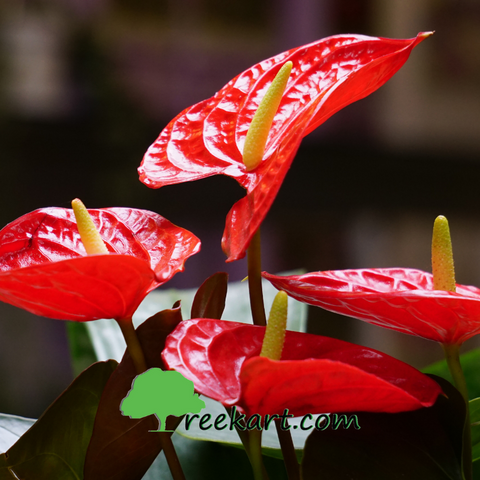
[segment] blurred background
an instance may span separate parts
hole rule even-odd
[[[430,271],[430,244],[433,219],[441,213],[450,219],[458,283],[480,284],[480,2],[473,0],[0,0],[0,226],[30,211],[47,206],[69,207],[72,198],[80,197],[88,207],[128,206],[153,210],[202,238],[202,252],[187,261],[185,272],[177,275],[166,287],[193,288],[217,270],[228,271],[234,281],[246,277],[246,262],[227,263],[219,245],[227,212],[244,193],[232,178],[218,177],[152,191],[139,182],[136,170],[144,153],[170,119],[186,107],[212,95],[238,73],[270,55],[334,34],[352,33],[401,38],[413,37],[420,31],[436,30],[436,34],[417,47],[402,70],[376,93],[338,113],[305,139],[263,228],[263,269],[273,273],[302,267],[308,271],[366,267],[411,267]],[[37,418],[73,379],[64,322],[39,318],[11,306],[0,304],[0,412]],[[380,349],[420,368],[443,356],[438,344],[400,334],[311,308],[309,330]],[[473,339],[464,348],[475,347]]]

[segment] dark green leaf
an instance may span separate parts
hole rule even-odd
[[[227,292],[228,274],[223,272],[217,272],[217,273],[208,278],[199,288],[194,298],[191,311],[191,318],[204,318],[221,319],[225,306]]]
[[[78,480],[83,478],[83,468],[86,451],[90,440],[96,413],[101,394],[108,379],[118,364],[114,361],[95,363],[79,376],[73,382],[42,415],[24,435],[4,454],[0,456],[0,478],[8,478],[9,472],[12,478],[43,480],[59,479],[66,480]]]
[[[237,480],[247,480],[253,478],[252,468],[244,449],[238,449],[212,442],[204,442],[193,440],[174,434],[172,438],[186,478],[190,480],[220,479]],[[142,480],[172,480],[164,455],[160,455]],[[271,480],[287,480],[287,474],[282,460],[264,457],[264,463]]]
[[[88,330],[84,322],[65,322],[66,326],[69,345],[71,355],[72,367],[75,378],[84,370],[97,361]]]
[[[161,450],[160,438],[158,434],[148,431],[158,429],[158,421],[153,415],[140,419],[132,419],[121,414],[120,407],[121,402],[131,388],[133,381],[137,374],[129,354],[126,352],[122,361],[112,375],[103,392],[99,406],[92,437],[88,450],[85,463],[85,480],[101,480],[132,480],[141,479]],[[137,328],[137,333],[145,355],[148,367],[163,367],[160,355],[164,347],[165,339],[182,319],[180,307],[174,309],[162,311],[150,318]],[[174,417],[169,417],[166,425],[168,430],[173,430],[181,419]]]
[[[357,413],[360,430],[352,428],[335,430],[330,427],[323,431],[315,430],[307,440],[302,465],[303,480],[327,480],[405,480],[462,480],[461,466],[461,454],[463,427],[465,419],[465,404],[459,392],[447,382],[436,377],[448,397],[440,396],[433,407],[407,412],[393,414],[377,413]]]
[[[474,462],[480,459],[480,398],[477,398],[469,402],[470,412],[471,429],[472,439],[472,459]]]
[[[469,399],[472,399],[480,397],[480,376],[478,373],[480,370],[480,349],[476,349],[465,353],[460,356],[460,360],[467,384],[469,395]],[[437,375],[447,380],[453,384],[453,380],[447,365],[446,360],[442,360],[427,367],[422,370],[424,373]]]

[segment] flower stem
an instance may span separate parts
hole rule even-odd
[[[261,242],[260,229],[258,229],[251,241],[247,252],[248,262],[248,280],[250,300],[253,322],[256,325],[267,326],[262,288],[261,265]]]
[[[248,431],[249,441],[249,451],[248,456],[253,469],[254,477],[255,480],[268,480],[268,476],[263,464],[262,452],[261,447],[261,441],[262,431],[260,430],[254,429]]]
[[[277,434],[280,444],[283,456],[285,466],[289,480],[300,480],[300,473],[299,466],[290,430],[281,428],[281,423],[280,419],[275,419],[275,423]]]
[[[255,480],[259,479],[268,480],[268,475],[263,463],[263,459],[261,455],[261,431],[257,431],[260,435],[258,439],[254,433],[252,436],[251,431],[237,427],[235,422],[235,427],[247,455],[254,471]],[[232,417],[235,421],[234,414],[236,417],[236,411],[230,407],[225,407],[230,417]],[[254,449],[253,458],[251,453],[252,441],[254,445],[256,441],[258,443],[257,447],[253,446]],[[240,419],[239,418],[238,423],[245,427],[245,422]],[[258,456],[255,452],[260,448],[260,456],[258,461]],[[257,466],[260,460],[260,467]]]
[[[169,467],[171,473],[174,480],[187,480],[184,474],[179,460],[171,438],[171,435],[167,432],[159,432],[160,440],[163,451]]]
[[[250,439],[247,431],[237,427],[237,425],[235,422],[235,427],[238,435],[248,455],[249,449],[249,443]],[[231,407],[225,407],[226,410],[229,416],[235,420],[235,418],[233,418],[234,412]],[[240,421],[240,422],[244,427],[245,423],[244,422]]]
[[[472,470],[472,457],[471,434],[469,407],[469,400],[467,386],[464,374],[461,365],[459,355],[459,345],[453,344],[442,344],[448,366],[454,381],[455,386],[459,391],[464,399],[466,404],[466,416],[464,428],[463,443],[463,470],[465,480],[471,480],[473,475]]]
[[[147,368],[144,354],[137,335],[133,323],[132,318],[124,318],[126,319],[117,320],[127,345],[127,349],[131,357],[138,375],[148,370]]]
[[[147,365],[143,351],[131,318],[124,318],[126,319],[117,320],[127,345],[127,349],[133,361],[137,374],[141,374],[147,370]],[[174,480],[186,480],[180,463],[169,432],[159,432],[161,446],[165,456],[171,473]]]

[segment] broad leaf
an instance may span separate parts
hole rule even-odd
[[[29,428],[34,424],[36,420],[17,416],[8,414],[0,414],[0,452],[6,452]]]
[[[187,480],[223,479],[234,480],[244,480],[253,478],[252,468],[245,451],[217,443],[196,441],[173,433],[173,442]],[[164,455],[159,455],[147,473],[141,480],[173,480],[170,472]],[[272,480],[287,480],[287,474],[282,460],[264,457],[264,464]]]
[[[480,349],[475,349],[460,355],[460,361],[467,384],[469,396],[470,399],[474,399],[480,397]],[[444,359],[421,369],[424,373],[437,375],[447,380],[454,385],[454,382],[445,359]]]
[[[141,479],[161,450],[161,441],[160,436],[148,431],[157,429],[158,423],[155,417],[151,416],[136,420],[122,415],[120,408],[121,402],[131,388],[133,380],[138,375],[127,351],[123,359],[109,380],[102,394],[95,422],[94,429],[85,462],[85,478],[89,480],[123,480],[130,480]],[[164,367],[160,356],[166,337],[181,320],[180,306],[173,309],[160,312],[143,323],[137,330],[138,337],[145,355],[148,367]],[[167,421],[167,430],[173,430],[181,419],[170,417]]]
[[[371,480],[463,480],[461,469],[461,457],[462,435],[465,418],[465,404],[460,394],[447,382],[438,379],[441,383],[442,388],[448,397],[440,396],[433,407],[407,412],[391,414],[379,413],[358,413],[359,430],[348,428],[315,430],[307,440],[302,465],[303,480]]]
[[[218,272],[207,279],[200,287],[195,295],[191,311],[191,318],[213,318],[220,319],[224,311],[227,292],[228,274],[222,272]]]
[[[469,402],[470,414],[471,429],[472,439],[472,460],[475,462],[480,460],[480,398],[476,398]]]
[[[6,453],[0,456],[0,478],[12,479],[23,478],[39,480],[49,480],[53,479],[72,480],[82,479],[85,456],[92,432],[93,425],[101,394],[110,376],[118,363],[114,361],[95,363],[78,377],[72,383],[28,430],[18,440]]]

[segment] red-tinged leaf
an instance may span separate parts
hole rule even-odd
[[[0,231],[0,299],[38,315],[67,320],[86,321],[102,318],[130,318],[147,293],[170,279],[176,273],[183,270],[185,260],[199,250],[200,242],[193,234],[172,224],[161,216],[152,212],[126,208],[88,210],[111,254],[87,256],[79,235],[72,209],[44,208],[30,213],[19,218]]]
[[[49,407],[42,415],[8,450],[4,455],[0,454],[0,479],[5,480],[24,479],[47,480],[55,479],[76,480],[83,477],[83,466],[101,394],[108,380],[117,365],[115,361],[111,360],[107,362],[99,362],[92,365],[76,378],[72,383]]]
[[[191,318],[209,318],[220,319],[224,311],[227,292],[228,278],[228,274],[223,272],[217,272],[217,273],[208,278],[200,287],[195,295],[191,310]]]
[[[433,289],[433,279],[431,274],[417,270],[400,268],[386,268],[317,272],[296,276],[277,276],[264,273],[264,278],[268,279],[277,289],[286,291],[292,297],[302,302],[365,321],[372,324],[448,344],[460,344],[480,332],[480,289],[472,286],[457,285],[456,293]]]
[[[91,439],[86,456],[84,473],[86,480],[140,480],[161,450],[161,440],[158,434],[148,431],[158,429],[158,421],[154,415],[140,419],[132,419],[121,414],[120,404],[131,388],[133,380],[138,375],[127,351],[124,357],[106,385],[101,397]],[[148,319],[138,327],[137,333],[145,355],[148,368],[155,367],[164,368],[160,355],[165,343],[165,338],[182,320],[180,306],[160,312]],[[181,420],[171,416],[167,420],[167,429],[174,430]]]
[[[412,367],[380,352],[338,340],[309,334],[287,331],[281,361],[276,361],[259,357],[265,327],[208,319],[197,319],[182,322],[168,338],[162,356],[166,365],[193,381],[197,391],[228,406],[237,405],[248,414],[282,414],[286,407],[292,415],[300,416],[310,413],[357,411],[392,412],[406,411],[432,405],[441,391],[438,384]]]
[[[140,180],[149,187],[158,188],[166,185],[201,179],[212,175],[223,174],[235,178],[248,191],[247,198],[236,204],[228,216],[222,244],[230,262],[243,257],[253,235],[270,208],[303,137],[344,107],[372,93],[392,77],[405,62],[414,47],[431,34],[422,32],[414,39],[396,40],[355,35],[338,35],[287,51],[253,66],[233,79],[213,97],[186,109],[170,122],[147,152],[139,168]],[[248,172],[242,162],[243,145],[249,126],[262,98],[279,69],[286,61],[292,61],[293,67],[287,86],[269,134],[262,162],[258,168]]]

